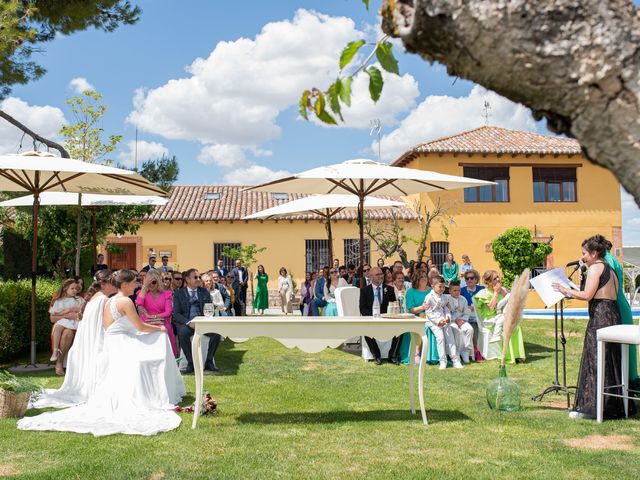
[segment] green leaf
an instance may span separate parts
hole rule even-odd
[[[318,95],[314,108],[315,111],[317,116],[319,116],[321,112],[325,110],[325,106],[326,104],[324,96],[320,91]]]
[[[325,123],[330,124],[337,125],[336,121],[329,113],[324,110],[323,110],[319,113],[317,113],[317,117],[322,121]]]
[[[339,95],[341,90],[342,84],[339,77],[334,84],[332,84],[327,93],[327,96],[329,100],[329,105],[332,111],[340,117],[341,121],[345,121],[341,113],[341,108],[339,100]]]
[[[339,93],[340,98],[345,105],[350,106],[351,104],[351,85],[353,80],[352,77],[347,77],[341,80],[341,87]]]
[[[370,4],[370,0],[362,0],[362,2],[365,6],[367,10],[369,10]]]
[[[306,120],[308,120],[308,116],[307,111],[309,104],[309,96],[311,92],[307,89],[302,95],[299,104],[299,112],[302,117]]]
[[[369,89],[370,95],[373,101],[376,102],[379,100],[382,90],[384,82],[380,70],[374,66],[370,66],[365,72],[369,75]]]
[[[342,52],[340,58],[339,65],[341,70],[350,63],[360,48],[365,44],[365,40],[355,41],[349,42]]]
[[[379,44],[376,50],[376,56],[379,62],[383,69],[387,71],[392,73],[399,74],[398,62],[397,61],[393,54],[393,45],[389,42],[386,42]]]

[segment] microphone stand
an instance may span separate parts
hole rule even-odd
[[[575,395],[576,386],[567,386],[566,359],[566,338],[564,332],[564,298],[559,303],[560,307],[558,309],[558,304],[554,305],[555,335],[555,378],[551,386],[547,387],[543,392],[531,398],[534,401],[542,401],[545,395],[555,392],[564,392],[566,395],[567,405],[567,409],[571,410],[570,395]],[[562,370],[563,384],[559,382],[559,373],[560,362],[559,355],[560,351],[558,343],[560,343],[562,350]],[[569,278],[575,274],[580,268],[579,264],[569,276]]]

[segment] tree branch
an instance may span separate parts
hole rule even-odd
[[[383,30],[390,35],[401,38],[407,50],[418,54],[431,63],[436,61],[446,65],[449,74],[471,80],[532,109],[535,118],[546,118],[550,130],[574,137],[579,141],[587,158],[611,171],[636,200],[640,200],[640,114],[640,16],[630,0],[516,0],[497,2],[482,0],[382,0]]]
[[[21,130],[25,133],[30,136],[35,140],[51,148],[58,150],[60,153],[62,158],[70,158],[70,156],[66,149],[57,143],[47,139],[39,135],[31,130],[23,124],[5,112],[0,109],[0,117],[4,119]]]

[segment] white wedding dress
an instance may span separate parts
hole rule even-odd
[[[151,435],[177,428],[182,419],[172,410],[185,393],[184,383],[176,364],[167,334],[163,332],[145,333],[138,332],[127,316],[123,315],[117,310],[115,301],[109,300],[107,306],[111,311],[114,321],[104,332],[103,354],[106,361],[103,376],[86,403],[61,410],[24,418],[18,421],[18,428],[22,430],[47,430],[91,433],[96,436],[116,434]]]
[[[87,303],[84,311],[83,318],[79,323],[73,344],[67,355],[67,367],[64,381],[60,389],[46,389],[41,393],[35,396],[30,404],[30,408],[64,408],[86,402],[94,392],[99,379],[103,378],[106,365],[106,360],[102,354],[104,337],[104,331],[102,326],[104,305],[107,298],[104,294],[98,294]]]

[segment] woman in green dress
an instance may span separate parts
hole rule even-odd
[[[424,307],[422,306],[425,298],[431,289],[429,285],[428,277],[426,272],[419,269],[413,277],[412,288],[407,290],[405,300],[407,312],[413,313],[418,316],[424,317]],[[437,341],[431,330],[427,328],[426,333],[428,341],[428,353],[426,362],[434,365],[439,363],[439,357],[437,351]],[[410,352],[410,334],[405,333],[402,338],[400,349],[401,362],[404,364],[409,364],[415,352]]]
[[[265,271],[263,265],[259,265],[257,269],[257,273],[255,275],[257,282],[256,292],[253,304],[254,312],[259,311],[262,316],[268,307],[269,302],[268,283],[269,278]]]
[[[487,270],[483,276],[483,282],[486,288],[477,293],[474,297],[477,304],[477,312],[485,321],[490,320],[498,315],[498,303],[505,297],[507,293],[506,289],[502,287],[500,276],[498,272],[494,270]],[[519,325],[512,333],[504,362],[513,363],[524,363],[526,356],[523,338],[522,330]]]
[[[634,324],[633,320],[631,308],[626,298],[623,288],[618,288],[617,297],[617,303],[621,319],[621,324]],[[623,271],[622,267],[615,256],[611,254],[612,243],[606,240],[607,250],[604,260],[615,272],[618,280],[618,285],[623,286]],[[637,350],[635,345],[629,345],[629,383],[637,381],[638,377],[637,366]],[[635,388],[639,387],[640,385],[636,385]]]
[[[445,284],[448,288],[452,280],[459,280],[459,267],[457,263],[454,259],[453,253],[448,253],[446,261],[442,267],[442,275],[445,280]]]

